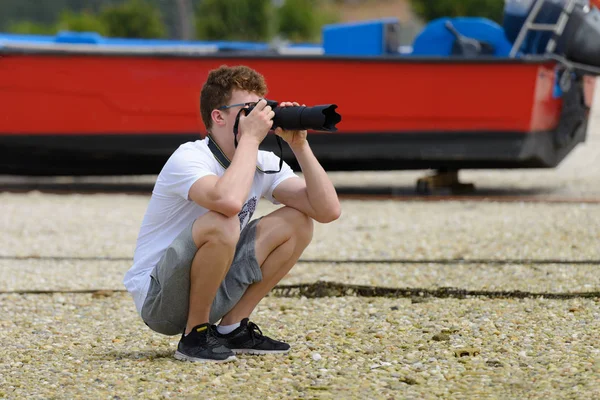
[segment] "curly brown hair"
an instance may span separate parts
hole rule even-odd
[[[236,89],[250,92],[262,97],[266,95],[267,88],[264,76],[249,67],[241,65],[231,67],[223,65],[218,68],[210,71],[207,79],[202,88],[200,96],[200,108],[202,120],[208,132],[210,132],[212,125],[212,121],[211,114],[213,110],[225,105],[229,102],[232,96],[232,91]]]

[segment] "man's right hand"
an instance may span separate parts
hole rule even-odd
[[[273,125],[273,119],[275,114],[271,107],[267,105],[266,100],[261,99],[250,113],[246,117],[243,113],[240,117],[239,127],[240,135],[239,140],[243,137],[254,139],[260,144],[264,139]]]

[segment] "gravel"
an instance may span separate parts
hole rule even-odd
[[[303,255],[303,259],[389,259],[402,258],[418,260],[446,258],[485,259],[567,259],[579,260],[600,259],[600,204],[547,204],[523,203],[355,201],[347,200],[342,205],[342,218],[331,224],[316,224],[314,239]],[[0,194],[3,212],[0,216],[0,255],[70,257],[132,257],[138,232],[149,197],[129,195],[72,195],[66,196],[36,193],[22,194],[5,194]],[[261,201],[254,216],[263,215],[275,209],[269,202]]]
[[[0,342],[5,351],[0,362],[0,398],[151,398],[194,397],[227,398],[252,395],[258,398],[405,398],[409,399],[464,398],[599,398],[600,394],[600,304],[597,299],[548,300],[544,299],[410,299],[343,297],[317,299],[266,297],[252,316],[266,334],[289,341],[294,349],[286,356],[240,356],[238,362],[226,365],[201,365],[179,362],[172,357],[178,338],[154,334],[138,318],[128,293],[107,291],[102,293],[33,295],[0,294]],[[600,205],[472,202],[373,202],[343,201],[343,217],[331,225],[316,224],[315,237],[302,259],[348,260],[377,259],[426,260],[402,263],[299,263],[281,283],[328,281],[398,287],[567,292],[600,290],[597,261],[600,257]],[[122,290],[122,276],[129,266],[135,239],[149,197],[121,195],[55,195],[31,193],[27,194],[1,194],[0,239],[0,260],[0,291],[109,289]],[[580,264],[539,263],[535,260],[588,260]],[[263,202],[255,214],[263,215],[275,207]],[[496,263],[503,259],[518,259],[522,262]]]
[[[435,289],[449,287],[470,290],[546,292],[556,293],[577,292],[600,292],[600,280],[598,276],[598,264],[542,264],[509,264],[505,265],[483,264],[387,264],[361,263],[355,264],[307,263],[300,263],[281,281],[282,285],[314,283],[320,281],[336,282],[358,285],[369,285],[383,287]],[[120,261],[108,261],[0,260],[0,291],[44,291],[49,289],[70,291],[85,290],[123,290],[122,278],[130,264]]]
[[[343,201],[343,216],[333,224],[317,224],[313,241],[301,259],[320,263],[299,263],[282,282],[286,284],[309,283],[321,280],[392,287],[414,287],[425,288],[456,287],[466,289],[541,291],[600,291],[600,280],[596,272],[600,253],[600,204],[563,204],[448,202],[443,203],[378,201]],[[0,256],[34,257],[30,259],[0,259],[0,290],[42,290],[123,289],[121,278],[130,265],[138,229],[148,198],[144,196],[110,195],[77,195],[67,196],[32,194],[0,194],[0,200],[5,210],[1,217]],[[261,202],[256,215],[263,215],[275,208],[271,204]],[[339,264],[329,263],[322,260],[355,261]],[[359,262],[372,259],[402,262]],[[570,265],[569,260],[582,263]],[[498,260],[513,260],[498,264]]]
[[[239,356],[237,362],[224,365],[182,363],[171,357],[178,338],[152,334],[137,318],[128,295],[121,293],[107,297],[69,294],[39,295],[0,295],[0,339],[5,351],[0,366],[0,398],[148,398],[195,397],[226,398],[251,395],[255,398],[396,398],[419,399],[450,398],[599,398],[600,350],[600,304],[594,300],[437,300],[415,304],[406,299],[364,298],[349,297],[317,299],[266,298],[255,311],[254,319],[268,335],[288,340],[292,346],[291,354],[280,356]]]

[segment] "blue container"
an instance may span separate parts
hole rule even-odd
[[[393,37],[398,30],[397,28],[399,23],[397,18],[387,18],[378,20],[327,25],[323,27],[322,32],[323,49],[326,55],[378,56],[385,54],[398,54],[398,45],[393,46],[397,39]]]

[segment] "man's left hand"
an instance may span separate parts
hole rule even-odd
[[[285,141],[287,142],[289,146],[293,148],[303,146],[306,142],[307,134],[307,130],[284,130],[280,127],[275,128],[275,134],[281,137]],[[284,107],[299,106],[298,102],[281,102],[278,106]]]

